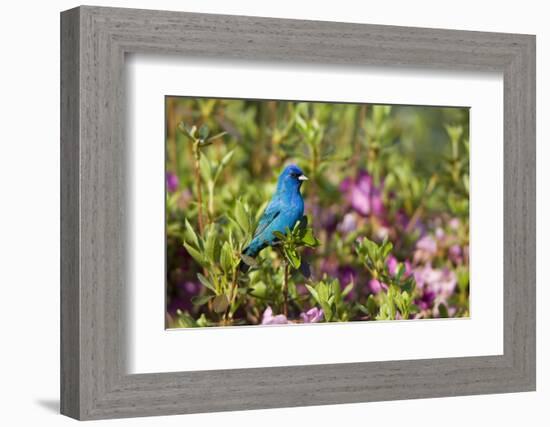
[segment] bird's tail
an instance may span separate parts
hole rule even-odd
[[[249,269],[249,266],[241,259],[240,263],[239,263],[238,267],[241,273],[247,273]]]

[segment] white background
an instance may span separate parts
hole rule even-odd
[[[3,54],[0,70],[1,120],[0,186],[2,199],[0,214],[0,266],[2,345],[0,360],[2,368],[0,421],[6,425],[63,426],[74,422],[58,415],[59,353],[59,110],[59,11],[79,4],[71,1],[31,2],[8,2],[3,8],[0,28]],[[550,116],[548,85],[550,65],[548,14],[542,1],[486,2],[463,0],[448,6],[438,1],[361,2],[350,0],[332,2],[279,0],[275,2],[233,0],[143,1],[96,1],[104,5],[250,15],[493,31],[537,33],[537,38],[538,207],[538,281],[537,325],[538,345],[538,392],[315,407],[109,421],[104,424],[127,426],[169,425],[234,426],[254,425],[269,426],[312,424],[323,426],[349,424],[379,425],[398,421],[398,413],[408,425],[442,424],[446,427],[483,424],[504,426],[543,425],[549,421],[547,405],[550,400],[550,373],[547,360],[550,342],[549,319],[542,302],[549,298],[547,269],[542,269],[550,254],[545,242],[550,238],[548,226],[542,219],[550,217],[547,182],[550,182],[549,153],[549,126],[542,120]]]
[[[244,61],[218,61],[133,55],[127,59],[128,112],[131,177],[130,216],[130,292],[127,298],[130,304],[130,373],[221,369],[453,357],[502,354],[502,251],[493,249],[502,247],[503,206],[502,74],[498,73],[452,73],[444,71],[395,70],[378,67],[365,67],[351,72],[344,67],[301,66],[299,70],[289,65]],[[225,328],[164,330],[164,277],[165,271],[164,146],[150,141],[164,141],[165,126],[164,107],[166,94],[274,99],[291,99],[426,105],[470,106],[471,176],[470,270],[471,284],[471,318],[422,321],[384,322],[353,322],[334,324]],[[233,348],[222,359],[214,348]],[[270,349],[259,354],[257,348]],[[204,350],[193,353],[189,348]],[[323,352],[310,350],[323,347]]]

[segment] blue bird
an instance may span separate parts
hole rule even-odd
[[[276,190],[270,202],[261,217],[250,244],[243,250],[243,254],[254,259],[259,252],[268,246],[272,246],[276,239],[274,232],[286,233],[286,228],[293,229],[298,220],[302,219],[304,211],[304,202],[300,190],[303,181],[308,179],[303,173],[300,168],[295,165],[288,165],[279,176]],[[246,272],[248,269],[248,265],[241,261],[240,266],[241,271]]]

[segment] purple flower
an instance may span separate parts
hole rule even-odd
[[[415,302],[416,305],[423,311],[428,309],[432,306],[436,296],[434,292],[428,289],[424,289],[420,297]]]
[[[345,265],[343,266],[339,266],[338,269],[337,273],[340,284],[344,287],[348,285],[349,283],[354,282],[355,282],[357,276],[357,272],[354,268],[350,266]]]
[[[379,188],[373,187],[370,200],[372,213],[376,216],[381,216],[383,215],[385,210],[384,207],[382,196],[382,192]]]
[[[357,220],[354,213],[348,213],[344,215],[342,222],[338,225],[338,229],[341,233],[346,234],[347,234],[356,230],[357,228]]]
[[[340,189],[345,195],[346,199],[353,209],[361,215],[366,216],[372,214],[376,216],[381,216],[384,212],[384,208],[382,196],[382,187],[377,187],[374,185],[372,177],[365,171],[360,171],[355,179],[348,177],[341,182]]]
[[[435,239],[430,235],[426,235],[418,240],[416,243],[416,249],[414,255],[414,263],[423,262],[428,262],[434,257],[437,252],[437,243]]]
[[[428,235],[423,237],[419,240],[417,241],[416,245],[416,249],[419,250],[425,251],[431,254],[435,254],[437,250],[437,245],[436,241],[432,237]]]
[[[329,256],[321,260],[320,267],[320,271],[321,273],[325,273],[330,276],[333,276],[337,274],[339,263],[338,265],[338,260],[334,257]]]
[[[437,296],[441,296],[446,299],[452,295],[456,287],[457,281],[455,272],[446,268],[440,269],[433,269],[430,263],[425,265],[425,266],[418,268],[414,271],[414,275],[416,282],[419,287],[426,287],[434,292]]]
[[[265,310],[262,316],[262,320],[261,324],[264,325],[283,324],[287,324],[288,322],[287,317],[282,314],[280,314],[273,316],[273,312],[271,307],[269,305]]]
[[[405,229],[408,225],[410,220],[407,214],[401,209],[395,213],[395,221],[397,225],[403,229]]]
[[[392,255],[390,255],[386,261],[386,262],[390,275],[395,276],[397,272],[398,262],[396,258]]]
[[[413,224],[411,222],[412,220],[406,213],[402,208],[396,212],[395,217],[395,224],[399,226],[403,230],[409,229],[412,234],[417,233],[420,237],[426,233],[426,227],[420,219],[415,219]]]
[[[369,284],[369,289],[370,289],[372,293],[376,294],[382,291],[382,290],[386,291],[388,288],[388,286],[382,282],[376,279],[371,279],[368,284]]]
[[[302,295],[309,295],[309,291],[308,291],[306,286],[304,284],[300,284],[296,285],[297,294]]]
[[[392,255],[390,255],[387,260],[386,262],[390,275],[395,276],[396,276],[397,272],[397,268],[399,264],[398,260]],[[407,259],[404,263],[405,271],[404,269],[403,277],[409,277],[412,273],[412,268],[411,264]]]
[[[430,263],[425,265],[414,270],[414,276],[418,287],[422,292],[421,297],[415,302],[423,311],[432,307],[434,317],[439,317],[439,304],[443,304],[447,305],[448,298],[454,293],[457,283],[455,272],[446,268],[440,269],[433,269]],[[449,308],[449,316],[455,313]]]
[[[457,218],[452,218],[449,222],[449,227],[454,230],[458,230],[458,229],[460,226],[460,220]]]
[[[173,173],[169,172],[167,172],[166,177],[166,187],[168,192],[174,192],[178,189],[179,185],[179,179],[177,175]]]
[[[322,320],[324,315],[323,310],[316,307],[314,307],[304,313],[303,311],[300,315],[304,323],[316,323]]]
[[[356,270],[352,267],[348,265],[338,266],[337,275],[342,291],[351,283],[356,283],[358,274]],[[344,297],[345,300],[350,301],[354,300],[356,297],[356,293],[353,287],[350,292]]]
[[[460,264],[462,261],[462,250],[460,246],[461,245],[455,244],[450,247],[448,251],[449,255],[449,258],[456,264]]]

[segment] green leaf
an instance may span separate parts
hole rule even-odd
[[[284,241],[286,238],[285,234],[284,234],[279,231],[273,231],[273,235],[278,239],[282,241]]]
[[[202,266],[206,266],[206,261],[202,254],[196,249],[190,245],[186,242],[184,242],[184,247],[194,260]]]
[[[316,247],[320,245],[320,243],[316,237],[314,236],[312,228],[308,227],[309,228],[306,228],[304,233],[302,237],[301,238],[301,243],[309,247]]]
[[[320,303],[322,310],[323,308],[323,313],[326,321],[329,322],[331,322],[333,317],[333,313],[330,305],[324,302]]]
[[[363,305],[359,303],[357,303],[356,306],[359,310],[360,311],[364,314],[368,315],[370,314],[367,308]]]
[[[456,269],[457,277],[457,278],[459,289],[464,292],[467,288],[469,283],[469,269],[466,267],[460,267]]]
[[[204,180],[208,182],[212,180],[212,170],[210,162],[206,156],[202,155],[200,158],[200,171],[202,176]]]
[[[186,238],[190,240],[191,244],[192,242],[195,247],[200,247],[197,235],[194,230],[193,228],[187,219],[185,219]]]
[[[197,325],[193,318],[186,312],[185,313],[178,309],[177,312],[177,323],[178,327],[186,328],[190,328],[198,326]]]
[[[208,126],[205,124],[203,124],[199,129],[199,138],[204,141],[208,138],[209,130]]]
[[[311,286],[307,284],[306,283],[306,287],[310,293],[314,298],[319,305],[321,302],[318,292]]]
[[[216,182],[219,178],[224,167],[228,164],[234,153],[234,150],[231,150],[223,157],[218,166],[214,177],[214,181]]]
[[[366,253],[371,260],[375,259],[378,248],[376,244],[372,241],[365,237],[362,241],[361,244],[364,248],[366,251]]]
[[[300,269],[301,259],[297,252],[294,248],[286,247],[285,245],[284,250],[285,254],[288,260],[294,269]]]
[[[200,273],[197,273],[197,276],[200,282],[207,288],[211,290],[215,293],[216,293],[216,290],[214,286],[205,276]]]
[[[243,231],[248,234],[250,230],[250,225],[249,218],[244,207],[244,206],[240,200],[239,199],[236,203],[235,208],[235,218],[237,222]]]
[[[307,132],[308,128],[308,126],[307,124],[300,114],[296,114],[295,117],[295,121],[297,126],[300,131],[300,132],[304,133]]]
[[[228,133],[225,131],[224,131],[217,134],[212,136],[213,137],[208,138],[207,142],[211,143],[213,141],[222,137]]]
[[[192,140],[194,139],[196,130],[196,127],[194,126],[189,125],[181,121],[178,125],[178,129]]]
[[[328,299],[330,295],[330,286],[323,282],[321,282],[317,285],[316,289],[319,297],[319,301],[322,302],[326,302]]]
[[[367,306],[368,314],[373,318],[375,317],[378,311],[378,306],[373,295],[371,294],[368,299],[367,302]]]
[[[204,313],[203,312],[199,318],[196,323],[198,327],[204,327],[209,326],[209,323],[207,319],[206,318]]]
[[[354,283],[352,282],[350,282],[344,289],[341,294],[343,298],[344,297],[347,296],[352,290],[354,287]]]
[[[260,281],[251,286],[250,295],[261,298],[265,298],[266,297],[267,289],[267,285],[262,281]]]
[[[204,254],[208,261],[213,263],[214,261],[216,248],[217,234],[213,225],[209,225],[206,231],[206,235],[207,235],[204,247]]]
[[[191,298],[191,302],[195,305],[197,306],[201,306],[205,304],[215,296],[212,295],[203,295],[199,296],[195,296]]]
[[[228,297],[224,294],[223,295],[219,295],[214,298],[212,305],[213,310],[217,313],[224,313],[229,305],[229,301]]]
[[[223,244],[220,256],[220,261],[222,269],[227,273],[231,273],[233,269],[233,255],[231,247],[227,241]]]
[[[439,313],[439,317],[442,318],[448,318],[448,311],[446,305],[442,303],[440,303],[438,307]]]
[[[382,248],[382,256],[383,260],[385,260],[393,248],[393,244],[391,242],[387,241],[388,242],[385,242]]]
[[[220,164],[224,166],[228,164],[232,157],[235,151],[236,150],[230,150],[222,159],[220,163]]]
[[[405,267],[403,263],[399,263],[397,267],[397,270],[395,274],[395,278],[398,283],[400,281],[402,276],[405,271]]]

